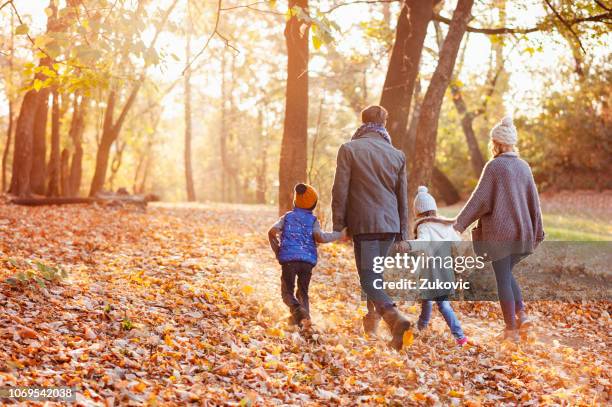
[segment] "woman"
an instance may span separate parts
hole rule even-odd
[[[520,288],[512,273],[513,267],[524,257],[533,251],[544,238],[542,219],[539,197],[530,167],[526,162],[519,157],[516,147],[518,135],[511,117],[506,117],[490,131],[490,147],[493,158],[485,165],[476,189],[456,219],[455,229],[460,233],[478,219],[478,226],[471,232],[474,242],[482,241],[479,246],[486,252],[495,272],[499,299],[506,326],[503,335],[503,339],[518,340],[518,329],[527,327],[530,322],[525,310]]]

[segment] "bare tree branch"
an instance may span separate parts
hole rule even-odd
[[[572,29],[572,25],[567,22],[552,5],[549,0],[544,0],[548,7],[552,10],[555,15],[571,33],[576,39],[579,45],[581,50],[586,54],[586,50],[585,50],[578,34]]]
[[[220,21],[221,13],[224,9],[222,7],[222,0],[218,0],[217,10],[216,13],[214,26],[212,31],[205,42],[203,46],[193,58],[189,61],[187,61],[186,65],[182,72],[182,76],[190,68],[194,61],[198,59],[204,52],[207,48],[210,42],[214,37],[215,35],[222,39],[227,47],[234,49],[237,53],[239,50],[230,44],[229,39],[219,32],[218,29]]]
[[[534,27],[526,28],[504,27],[493,28],[475,27],[468,26],[466,31],[471,32],[489,35],[514,34],[526,34],[538,31],[542,31],[546,26],[546,22],[540,22]],[[570,26],[585,22],[603,22],[609,24],[612,19],[612,11],[591,16],[578,18],[573,20],[564,22]],[[439,14],[435,14],[433,18],[435,20],[446,24],[450,24],[450,19]]]
[[[595,0],[596,5],[597,4],[603,9],[607,11],[611,11],[612,9],[609,9],[611,8],[605,6],[601,1],[597,0]]]

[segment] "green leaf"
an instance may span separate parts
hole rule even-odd
[[[28,34],[29,30],[29,28],[27,24],[22,24],[18,26],[17,26],[15,30],[15,34],[18,35],[24,35]]]

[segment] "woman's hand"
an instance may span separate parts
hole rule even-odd
[[[407,253],[411,251],[411,246],[409,242],[407,241],[402,241],[404,240],[395,242],[395,251],[398,252],[403,253]]]

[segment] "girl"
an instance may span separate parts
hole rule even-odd
[[[452,255],[451,248],[451,242],[461,241],[459,234],[454,229],[452,220],[438,217],[436,201],[425,186],[419,186],[414,203],[416,218],[415,232],[417,239],[409,241],[412,250],[427,252],[428,256],[433,256],[442,258]],[[459,321],[452,308],[448,296],[453,294],[453,290],[428,290],[421,293],[424,298],[417,326],[419,330],[424,330],[427,326],[431,317],[433,302],[435,301],[458,345],[463,346],[468,340],[464,334]],[[419,278],[425,277],[430,281],[454,281],[454,272],[453,268],[437,267],[435,264],[428,269],[421,271]]]

